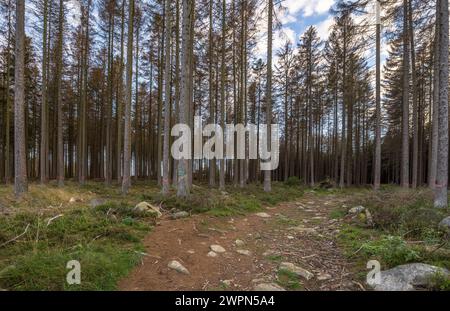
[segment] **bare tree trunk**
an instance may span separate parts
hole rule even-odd
[[[24,73],[25,43],[25,0],[17,0],[16,7],[16,35],[15,58],[15,80],[14,121],[15,132],[14,130],[15,177],[15,194],[17,198],[28,191],[26,159],[25,120],[25,106]]]
[[[212,67],[213,53],[213,1],[210,1],[209,6],[209,35],[208,33],[209,47],[208,45],[209,52],[208,76],[209,82],[209,102],[210,124],[214,123],[215,117],[215,113],[213,100],[214,96],[213,85],[213,71]],[[209,160],[209,185],[214,188],[216,184],[216,158]]]
[[[181,93],[179,109],[179,122],[182,124],[186,124],[189,122],[188,118],[188,114],[190,102],[189,93],[190,95],[189,86],[190,71],[189,68],[189,46],[191,27],[191,20],[193,17],[192,2],[195,0],[183,0],[182,5],[183,16],[182,27],[182,37],[181,60]],[[177,197],[186,197],[189,195],[188,174],[187,175],[188,167],[188,159],[181,158],[178,163],[178,182]]]
[[[169,0],[165,0],[165,15],[166,13],[165,22],[165,70],[164,74],[165,88],[165,97],[164,120],[164,130],[163,153],[163,167],[162,190],[163,194],[166,195],[168,194],[170,186],[169,175],[169,144],[170,128],[171,94],[171,83],[170,79],[171,67],[171,32],[172,28],[171,23],[171,8]]]
[[[439,31],[440,33],[440,16],[437,12],[436,17],[435,38],[433,54],[434,61],[433,68],[433,96],[432,117],[432,121],[431,152],[429,162],[430,160],[429,188],[433,189],[435,188],[437,173],[438,150],[439,134],[439,84],[440,86],[439,77],[439,68],[440,64],[439,62],[440,44],[439,39],[440,41]],[[439,5],[437,2],[437,6]]]
[[[57,174],[58,186],[60,187],[64,186],[64,177],[65,173],[64,162],[64,156],[63,133],[62,98],[62,64],[63,60],[62,57],[63,47],[64,15],[64,4],[63,0],[60,0],[59,7],[58,49],[57,70],[57,136]]]
[[[268,7],[268,36],[267,59],[267,80],[266,111],[267,133],[267,146],[271,146],[271,135],[272,113],[272,56],[273,34],[273,0],[269,0]],[[271,171],[267,169],[264,173],[264,192],[272,192],[271,179]]]
[[[403,34],[403,99],[402,127],[402,147],[401,170],[401,186],[404,188],[409,188],[409,119],[409,68],[410,64],[409,59],[409,46],[408,23],[408,0],[403,0],[403,14],[404,23]]]
[[[376,37],[376,130],[375,147],[375,151],[374,184],[374,190],[380,190],[381,168],[381,41],[380,6],[380,2],[381,1],[377,0],[377,14]]]
[[[413,99],[413,151],[412,162],[412,188],[417,188],[418,184],[418,156],[419,148],[418,125],[418,107],[417,90],[418,86],[417,84],[416,63],[415,49],[414,32],[413,17],[412,0],[409,0],[409,12],[408,16],[409,22],[409,34],[410,44],[411,66],[412,85]]]
[[[121,24],[120,47],[120,53],[119,76],[118,80],[116,101],[117,103],[117,142],[116,140],[117,148],[117,157],[116,162],[117,168],[117,183],[120,184],[122,179],[122,133],[122,120],[123,94],[123,67],[124,57],[124,30],[125,8],[125,1],[127,0],[122,0],[121,15]]]
[[[436,186],[435,191],[434,206],[438,208],[448,208],[448,137],[448,84],[449,80],[448,71],[449,61],[448,57],[449,53],[449,18],[448,1],[439,0],[438,10],[437,15],[440,15],[439,22],[439,88],[439,136]]]
[[[225,127],[225,92],[226,84],[225,69],[226,63],[225,65],[226,33],[226,0],[222,0],[222,36],[221,59],[221,113],[220,111],[221,119],[221,126],[223,130]],[[219,189],[223,191],[225,188],[225,160],[221,158],[220,162],[219,183]]]
[[[130,0],[129,5],[128,33],[127,52],[126,81],[126,89],[125,112],[124,141],[124,168],[122,184],[122,193],[127,194],[131,185],[130,175],[131,165],[131,107],[132,95],[133,53],[134,25],[134,0]]]
[[[41,116],[41,132],[40,155],[40,179],[41,183],[46,183],[48,180],[48,120],[47,97],[47,54],[48,16],[48,0],[44,0],[43,25],[43,51],[42,74],[42,93]]]

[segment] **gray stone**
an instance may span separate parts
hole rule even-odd
[[[218,254],[216,252],[212,251],[211,251],[206,255],[209,257],[214,258],[218,256]]]
[[[378,283],[372,282],[368,284],[376,291],[414,291],[419,287],[423,288],[429,286],[432,279],[436,274],[439,274],[448,277],[450,277],[449,271],[441,268],[421,263],[416,263],[412,264],[402,265],[386,271],[382,271],[380,277],[380,282]]]
[[[241,247],[245,245],[245,242],[241,240],[237,239],[235,242],[235,245],[239,247]]]
[[[361,213],[365,211],[366,209],[365,207],[361,206],[358,206],[351,208],[348,213],[354,215],[360,214]]]
[[[144,214],[149,213],[147,214],[152,214],[156,216],[156,218],[160,218],[162,215],[161,211],[160,211],[159,207],[154,206],[149,203],[145,202],[141,202],[135,206],[134,211]]]
[[[366,222],[369,226],[373,227],[374,225],[373,217],[370,211],[368,210],[370,209],[365,209]]]
[[[181,212],[177,212],[171,215],[171,218],[175,220],[176,219],[180,219],[189,217],[191,215],[188,212],[184,211],[179,211]]]
[[[314,276],[314,274],[308,271],[307,270],[288,262],[283,262],[282,264],[281,262],[279,269],[288,271],[297,275],[297,276],[305,278],[307,280],[311,280]]]
[[[190,274],[188,270],[180,263],[178,261],[172,260],[174,261],[169,262],[168,267],[169,268],[174,270],[180,273],[188,275]]]
[[[236,253],[246,256],[250,256],[251,254],[252,253],[248,250],[243,250],[239,249],[235,251],[238,252]]]
[[[262,212],[261,213],[257,213],[256,216],[263,218],[270,218],[271,216],[269,214]]]
[[[446,232],[450,231],[450,216],[445,218],[439,223],[439,229],[443,231],[447,231]]]
[[[210,248],[213,252],[218,253],[225,253],[226,251],[222,246],[218,245],[211,245]]]

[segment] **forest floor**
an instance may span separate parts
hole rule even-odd
[[[338,220],[330,218],[331,211],[344,204],[347,200],[346,196],[306,194],[304,197],[294,202],[280,204],[275,207],[266,207],[264,212],[235,217],[220,218],[204,215],[196,215],[187,219],[171,220],[167,218],[162,219],[144,241],[147,252],[140,265],[126,278],[120,282],[119,289],[124,290],[250,290],[261,283],[278,285],[289,290],[359,290],[365,288],[354,278],[350,266],[336,240],[342,223]],[[309,280],[300,278],[286,270],[278,269],[282,262],[292,263],[318,276]],[[180,273],[167,267],[170,260],[177,260],[189,271],[189,275]],[[212,244],[224,247],[225,251],[212,257],[208,256]]]
[[[19,201],[14,198],[12,186],[0,186],[0,289],[13,290],[251,290],[258,286],[282,287],[287,290],[366,290],[367,261],[375,259],[379,260],[383,270],[407,263],[420,262],[450,268],[450,249],[447,236],[436,228],[439,221],[450,214],[450,210],[435,210],[431,204],[432,195],[428,189],[406,190],[387,185],[377,193],[367,187],[343,189],[307,189],[293,179],[289,183],[274,183],[272,194],[263,193],[260,185],[249,185],[243,189],[230,186],[224,192],[201,184],[194,186],[191,197],[186,200],[177,199],[174,191],[167,197],[161,197],[160,189],[155,183],[139,181],[134,183],[129,194],[123,197],[118,186],[107,186],[99,182],[90,182],[83,187],[69,180],[64,188],[59,188],[53,183],[46,186],[31,184],[29,193]],[[81,285],[67,285],[67,261],[76,260],[81,263]],[[163,215],[159,220],[133,208],[143,200],[161,208]],[[374,223],[368,226],[365,217],[348,217],[348,209],[360,205],[370,209]],[[184,274],[168,267],[168,263],[175,260],[186,268],[190,274]],[[437,280],[434,289],[450,289],[450,281]],[[187,211],[189,217],[173,220],[173,213]],[[213,245],[223,248],[223,252],[210,253]]]

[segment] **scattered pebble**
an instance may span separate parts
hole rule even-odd
[[[190,274],[189,271],[179,262],[174,260],[170,262],[169,261],[168,268],[169,268],[174,270],[180,273],[188,275]]]
[[[225,253],[226,251],[222,246],[218,245],[211,245],[210,248],[213,252],[218,253]]]

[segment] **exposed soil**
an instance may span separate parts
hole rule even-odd
[[[318,195],[309,193],[296,202],[281,204],[274,208],[265,208],[264,212],[270,215],[270,218],[263,218],[253,214],[235,217],[219,218],[206,215],[196,215],[189,218],[174,220],[164,217],[144,241],[147,252],[142,259],[142,264],[135,268],[133,272],[119,283],[120,290],[252,290],[258,283],[278,283],[278,268],[281,262],[290,262],[313,273],[315,277],[310,280],[299,278],[300,290],[364,290],[350,271],[350,267],[336,243],[336,236],[341,225],[339,221],[330,219],[329,214],[331,210],[344,204],[346,200],[344,196],[330,195]],[[186,275],[168,268],[168,263],[172,260],[176,260],[189,270],[190,274]],[[217,244],[226,249],[225,253],[219,254],[214,258],[207,256],[212,244]],[[251,251],[250,257],[237,253],[238,249]],[[237,247],[235,241],[238,239],[244,241],[245,245]]]

